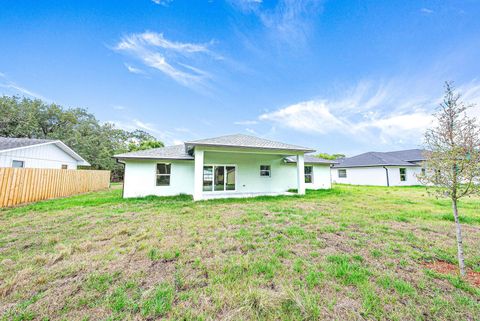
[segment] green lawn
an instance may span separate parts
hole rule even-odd
[[[480,320],[480,290],[454,276],[443,275],[425,268],[423,263],[435,260],[456,262],[455,235],[448,201],[434,199],[421,187],[395,188],[338,186],[328,191],[308,191],[305,197],[266,197],[244,200],[219,200],[193,203],[189,196],[122,200],[119,189],[42,202],[12,209],[0,210],[0,320],[132,320],[164,318],[178,320],[313,320],[320,319],[351,320],[374,319],[403,320]],[[467,266],[480,272],[480,199],[467,199],[460,204],[464,230]]]

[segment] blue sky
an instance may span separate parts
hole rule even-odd
[[[125,129],[145,129],[169,144],[232,133],[244,133],[311,147],[323,152],[342,152],[349,155],[370,150],[383,151],[421,146],[423,130],[431,123],[431,114],[441,98],[443,81],[453,80],[468,102],[480,102],[480,1],[313,1],[221,0],[41,1],[2,1],[0,13],[0,94],[17,94],[37,97],[69,107],[85,107],[103,122],[112,122]],[[480,115],[476,107],[471,114]]]

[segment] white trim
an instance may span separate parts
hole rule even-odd
[[[304,178],[307,175],[309,175],[311,178],[311,182],[307,183],[306,181],[305,184],[313,184],[315,183],[314,172],[314,166],[309,164],[305,164],[304,167],[304,168],[308,167],[312,167],[310,168],[312,169],[310,174],[307,174],[306,174],[305,170],[304,173]]]
[[[154,172],[155,176],[154,177],[155,179],[154,184],[156,188],[163,188],[170,187],[171,185],[172,167],[172,163],[160,162],[156,162],[154,168]],[[157,174],[157,165],[160,164],[170,165],[170,174]],[[157,178],[159,175],[162,176],[169,176],[169,184],[167,185],[157,185]]]
[[[304,167],[305,169],[304,160],[304,155],[302,154],[298,154],[297,157],[297,191],[299,195],[304,195],[305,193],[305,182]]]

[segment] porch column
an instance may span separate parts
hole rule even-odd
[[[302,154],[298,154],[297,157],[297,183],[298,187],[297,187],[299,196],[300,195],[304,195],[305,193],[305,186],[304,167],[304,155]]]
[[[197,148],[196,147],[194,154],[194,189],[193,198],[195,201],[200,200],[202,199],[203,191],[203,178],[204,156],[204,151],[202,150],[197,150]]]

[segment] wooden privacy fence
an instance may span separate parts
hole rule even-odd
[[[102,170],[74,170],[54,169],[32,168],[0,168],[0,207],[5,207],[42,200],[63,197],[108,188],[110,183],[110,171]]]

